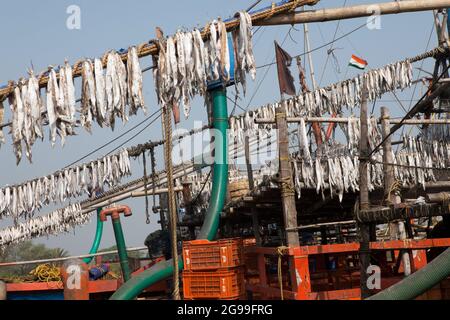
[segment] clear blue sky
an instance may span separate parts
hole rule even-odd
[[[168,35],[180,28],[202,27],[209,21],[220,16],[226,18],[249,6],[253,1],[226,1],[212,0],[178,1],[173,0],[159,1],[130,0],[126,1],[49,0],[33,1],[16,0],[5,2],[0,13],[0,26],[4,29],[0,63],[0,84],[6,84],[8,80],[16,80],[25,75],[32,61],[36,72],[42,71],[49,65],[63,64],[65,57],[72,63],[83,57],[96,57],[111,49],[120,49],[152,39],[155,27],[159,25]],[[335,64],[331,58],[323,78],[322,85],[354,76],[359,71],[346,68],[351,54],[356,54],[369,61],[371,67],[376,67],[424,52],[432,29],[432,12],[418,13],[381,17],[382,29],[371,31],[365,27],[335,44],[337,61],[342,73],[336,73]],[[36,144],[33,151],[34,164],[30,165],[25,159],[17,168],[10,143],[0,149],[0,185],[13,184],[48,174],[68,164],[122,133],[144,119],[141,113],[124,127],[119,125],[114,133],[107,129],[95,128],[92,136],[81,130],[78,137],[70,137],[64,150],[58,145],[53,150],[47,140]],[[272,61],[274,57],[273,41],[283,42],[285,38],[284,48],[293,55],[304,52],[302,25],[291,31],[291,37],[286,38],[289,27],[269,27],[259,30],[254,37],[254,48],[258,66]],[[144,203],[143,199],[123,202],[133,207],[134,216],[123,221],[128,246],[142,246],[147,234],[156,229],[157,216],[152,216],[152,226],[145,225]],[[89,225],[78,229],[72,234],[35,240],[51,247],[62,247],[74,254],[83,254],[89,250],[95,229],[95,220]],[[271,68],[252,102],[250,107],[255,107],[278,100],[279,96],[275,69]],[[315,48],[333,39],[337,22],[310,24],[311,46]],[[81,7],[81,30],[70,30],[66,29],[67,7],[74,4]],[[147,73],[144,84],[145,96],[150,113],[157,109],[152,76]],[[128,145],[132,145],[162,138],[159,121]],[[183,121],[181,126],[190,129],[194,120],[205,121],[205,111],[201,100],[196,100],[189,121]],[[313,53],[317,79],[320,80],[327,55],[327,47]],[[365,23],[366,18],[341,21],[337,37]],[[376,111],[381,104],[393,107],[393,114],[399,117],[402,113],[400,107],[393,100],[393,95],[385,95],[384,100],[378,103]],[[106,247],[114,244],[112,228],[108,222],[105,228],[105,235],[102,246]],[[316,8],[341,6],[345,0],[322,0]],[[256,85],[250,84],[247,96],[239,104],[245,108],[254,92]],[[142,174],[142,164],[136,161],[133,165],[135,179]],[[376,1],[349,0],[346,6],[374,2]],[[411,100],[412,90],[399,94],[400,99]],[[259,69],[257,83],[263,79],[265,69]],[[430,48],[436,46],[436,36],[432,34]],[[145,58],[142,62],[143,66],[150,66],[151,58]],[[9,225],[10,220],[0,221],[0,228]],[[125,140],[128,136],[105,150],[110,150]],[[428,70],[432,69],[429,60],[423,66]],[[41,214],[49,213],[52,208],[45,208]],[[297,70],[293,68],[293,73],[297,79]],[[404,101],[405,107],[409,107],[409,101]],[[100,152],[92,157],[100,157]],[[266,6],[270,1],[263,1]],[[230,95],[234,94],[231,88]]]

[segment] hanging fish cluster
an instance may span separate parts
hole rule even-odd
[[[325,191],[329,191],[333,198],[336,194],[341,202],[345,192],[355,192],[359,191],[359,158],[357,154],[353,153],[346,146],[338,145],[327,149],[317,151],[315,156],[309,159],[304,157],[300,152],[294,153],[292,163],[295,186],[298,196],[301,197],[301,188],[315,189],[324,196]],[[427,182],[437,181],[431,168],[441,167],[443,164],[433,166],[434,158],[425,152],[419,150],[426,150],[421,142],[409,138],[405,145],[409,145],[406,149],[396,154],[392,154],[394,161],[394,174],[397,180],[401,181],[402,185],[406,187],[421,185],[425,188]],[[372,155],[372,160],[368,167],[368,183],[369,191],[384,187],[383,156],[382,150]],[[435,146],[436,158],[444,157],[443,149]]]
[[[340,144],[336,143],[331,146],[324,145],[321,149],[317,150],[313,158],[311,156],[305,158],[302,154],[304,150],[294,154],[292,158],[292,165],[294,176],[294,183],[299,199],[301,196],[301,188],[316,189],[317,193],[322,193],[322,197],[327,189],[333,198],[337,194],[341,202],[345,192],[355,192],[359,190],[359,173],[358,168],[359,164],[359,160],[357,156],[351,155],[347,148]]]
[[[422,137],[402,136],[404,149],[397,155],[397,164],[406,168],[403,171],[398,173],[399,179],[405,182],[406,185],[417,182],[425,188],[426,186],[426,182],[433,181],[437,181],[432,168],[441,169],[450,168],[450,145],[447,141],[427,140]]]
[[[231,77],[230,49],[225,23],[220,19],[209,24],[206,30],[209,40],[203,42],[202,35],[198,29],[191,32],[178,31],[175,35],[159,41],[159,54],[154,72],[155,85],[157,94],[160,104],[165,105],[169,104],[183,106],[185,117],[189,116],[191,108],[191,100],[196,95],[207,96],[207,82],[221,79],[227,82]],[[235,48],[235,77],[242,85],[245,91],[246,73],[250,73],[252,78],[256,78],[256,66],[252,48],[252,22],[247,12],[239,13],[240,27],[234,32],[233,37]]]
[[[136,46],[128,49],[127,64],[123,62],[119,53],[112,51],[106,55],[106,73],[103,68],[104,64],[101,59],[97,59],[93,62],[88,59],[81,62],[82,78],[82,89],[80,114],[77,119],[75,88],[72,68],[67,62],[56,70],[52,66],[47,73],[48,77],[45,105],[40,93],[39,82],[32,70],[28,80],[21,79],[8,99],[12,115],[12,125],[11,129],[14,151],[18,164],[21,162],[24,145],[27,158],[32,162],[32,147],[37,139],[44,139],[43,124],[48,122],[52,147],[56,144],[57,136],[61,137],[61,145],[65,145],[66,137],[75,135],[75,128],[80,125],[91,133],[93,120],[97,122],[100,127],[111,127],[114,131],[116,118],[120,117],[125,124],[128,120],[129,115],[135,115],[140,108],[146,113],[146,109],[143,94],[143,76],[140,66]],[[128,114],[125,106],[129,106]],[[78,63],[74,68],[78,68]]]
[[[30,77],[27,82],[23,79],[20,79],[18,86],[14,87],[14,91],[8,98],[12,116],[12,121],[11,132],[13,144],[13,148],[18,164],[21,160],[22,156],[23,144],[25,145],[26,155],[30,162],[32,162],[32,147],[38,138],[43,139],[44,136],[42,127],[43,123],[42,110],[43,112],[43,103],[40,95],[39,84],[37,79],[32,71],[29,71]]]
[[[211,183],[211,179],[208,179],[208,174],[195,172],[186,177],[185,183],[189,183],[191,186],[191,193],[193,198],[197,200],[195,204],[197,207],[206,209],[208,205],[211,193],[211,189],[212,185]]]
[[[357,118],[352,115],[348,119],[348,123],[340,126],[344,129],[348,143],[348,147],[352,155],[358,153],[360,146],[361,129],[360,118]],[[378,125],[378,119],[372,116],[368,120],[368,138],[369,146],[370,150],[374,150],[382,141],[382,136],[381,131]]]
[[[423,137],[426,140],[432,141],[435,140],[447,141],[450,140],[450,125],[444,124],[439,124],[437,125],[429,125],[422,129]],[[448,119],[446,116],[444,119]]]
[[[7,187],[0,189],[0,218],[11,216],[16,219],[21,217],[30,219],[36,210],[40,210],[43,206],[54,203],[63,202],[68,198],[81,196],[84,193],[88,193],[98,188],[103,189],[104,185],[113,186],[118,184],[122,178],[131,174],[131,166],[128,151],[125,149],[116,154],[111,155],[85,165],[69,168],[46,177],[27,182],[21,185]]]
[[[59,209],[48,215],[37,217],[15,226],[4,229],[0,231],[0,249],[10,245],[19,243],[33,238],[59,234],[64,232],[68,232],[76,226],[84,225],[88,223],[92,217],[92,213],[83,213],[80,204],[73,204],[63,209]]]
[[[263,133],[270,134],[271,131],[277,127],[273,124],[263,125],[254,124],[256,119],[275,119],[276,109],[282,104],[278,103],[273,103],[275,104],[270,104],[256,110],[247,112],[239,116],[229,118],[230,128],[229,133],[230,141],[234,141],[240,144],[244,143],[246,133],[250,136]]]
[[[1,127],[3,125],[4,119],[4,108],[3,103],[4,102],[0,101],[0,149],[1,147],[1,145],[5,143],[5,140],[3,131],[3,127]]]
[[[344,107],[352,110],[361,103],[361,93],[364,82],[367,82],[368,92],[368,99],[372,101],[386,93],[396,90],[402,90],[410,86],[413,80],[412,66],[409,60],[405,60],[384,67],[379,69],[372,70],[352,79],[337,83],[327,87],[318,89],[312,92],[307,92],[287,100],[283,103],[288,117],[313,117],[327,113],[341,115]],[[273,125],[258,125],[254,123],[256,119],[275,119],[275,111],[282,103],[275,103],[266,105],[258,109],[247,112],[239,116],[230,118],[230,130],[234,138],[241,139],[242,131],[255,130],[259,127],[270,127]]]

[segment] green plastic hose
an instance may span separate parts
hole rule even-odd
[[[221,213],[225,202],[228,180],[228,143],[227,139],[228,117],[226,89],[222,88],[212,91],[213,99],[213,126],[219,134],[220,132],[221,138],[216,137],[215,144],[215,163],[213,167],[213,173],[212,190],[210,204],[206,215],[205,220],[199,235],[199,239],[214,240],[217,233]],[[172,276],[173,272],[173,262],[169,260],[157,264],[151,268],[132,278],[114,293],[110,300],[130,300],[134,299],[146,289],[154,284]],[[183,269],[183,259],[180,257],[179,269]],[[220,146],[218,142],[222,142]]]
[[[100,218],[100,214],[103,209],[104,208],[101,208],[97,209],[97,224],[95,237],[91,248],[89,252],[89,254],[97,254],[99,249],[102,237],[104,224],[101,220]],[[84,263],[89,264],[90,264],[94,257],[90,257],[83,259]]]
[[[400,282],[377,294],[367,299],[368,300],[412,300],[431,289],[445,279],[450,276],[450,248],[444,252],[424,267],[406,278]]]
[[[122,227],[120,218],[115,219],[113,218],[112,220],[113,228],[115,236],[118,252],[123,278],[125,282],[129,281],[131,277],[131,273],[129,265],[128,256],[125,241]]]

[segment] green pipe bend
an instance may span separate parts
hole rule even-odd
[[[400,282],[365,300],[412,300],[431,289],[445,279],[450,276],[450,248],[444,252],[424,267],[409,276]]]
[[[222,146],[217,146],[218,140],[216,136],[215,155],[215,162],[213,168],[213,174],[211,198],[209,207],[206,215],[205,220],[199,235],[199,239],[214,240],[217,233],[221,213],[225,202],[228,180],[228,138],[227,134],[228,124],[228,116],[226,92],[225,87],[212,91],[213,99],[213,125],[216,133],[220,133],[222,142]],[[173,263],[171,259],[157,264],[151,268],[132,278],[116,291],[110,300],[133,300],[147,288],[173,275]],[[180,271],[183,267],[183,261],[181,257],[179,259],[179,265]]]
[[[120,218],[114,219],[113,217],[112,221],[115,238],[121,267],[123,278],[125,282],[129,281],[131,277],[131,268],[130,270],[128,255],[123,231]]]
[[[89,254],[97,254],[99,249],[102,237],[104,224],[101,220],[100,218],[100,214],[103,209],[104,208],[98,208],[97,211],[97,221],[96,232],[94,240],[91,248],[89,252]],[[83,262],[87,264],[90,264],[94,257],[83,258]]]

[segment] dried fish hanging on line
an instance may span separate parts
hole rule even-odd
[[[403,90],[410,86],[413,80],[412,66],[409,60],[405,60],[391,64],[379,69],[375,69],[349,80],[343,81],[324,88],[320,88],[314,91],[304,93],[285,101],[287,117],[312,117],[329,113],[338,115],[342,114],[344,107],[351,110],[360,105],[362,88],[364,82],[366,82],[369,90],[369,100],[372,101],[386,93],[396,90]],[[259,125],[255,124],[255,119],[274,119],[275,110],[281,103],[275,103],[266,105],[253,111],[249,111],[239,116],[230,119],[231,128],[231,132],[234,137],[239,137],[241,130],[247,131],[251,129],[255,130],[259,127],[266,127],[272,125]]]
[[[231,77],[230,48],[225,23],[220,19],[210,23],[206,28],[209,38],[205,43],[199,30],[195,29],[191,32],[178,31],[174,36],[164,39],[161,33],[158,41],[159,55],[155,61],[154,77],[156,91],[160,105],[183,106],[184,114],[188,119],[191,108],[191,100],[197,95],[203,96],[207,101],[207,82],[221,79],[228,82]],[[236,64],[235,77],[243,86],[245,92],[245,75],[250,72],[252,79],[256,78],[256,67],[252,47],[252,28],[251,19],[247,13],[239,13],[240,25],[238,30],[233,35],[235,47],[234,51]]]
[[[432,141],[435,140],[447,141],[450,140],[450,125],[446,124],[440,124],[438,125],[431,125],[425,126],[422,130],[423,139]],[[442,119],[448,119],[447,113],[446,116]]]
[[[292,164],[294,176],[294,183],[299,199],[301,195],[302,188],[312,189],[316,189],[318,194],[322,193],[323,196],[328,190],[333,198],[336,194],[341,202],[345,193],[359,191],[359,160],[358,155],[353,155],[344,147],[339,151],[322,151],[320,155],[313,158],[313,163],[309,163],[297,153],[293,155]],[[397,180],[402,181],[402,186],[407,187],[421,185],[425,188],[427,182],[431,182],[436,180],[432,169],[432,161],[430,157],[418,157],[416,152],[413,154],[403,151],[393,155],[394,174]],[[384,187],[382,152],[377,152],[373,157],[368,170],[369,191]]]
[[[425,188],[428,181],[436,181],[436,177],[432,168],[441,169],[446,169],[450,167],[450,143],[445,141],[423,139],[421,136],[417,137],[407,136],[405,135],[402,137],[403,141],[403,150],[397,154],[397,164],[406,168],[398,173],[398,179],[404,183],[404,185],[409,185],[417,181]]]
[[[211,187],[212,189],[211,179],[209,179],[210,174],[204,173],[194,172],[186,177],[185,183],[190,184],[191,186],[191,193],[193,196],[193,200],[195,200],[194,206],[205,209],[208,207],[209,201],[211,194]]]
[[[135,46],[128,49],[126,66],[118,52],[111,51],[105,56],[106,68],[105,74],[102,59],[91,60],[87,59],[76,64],[74,68],[81,66],[82,75],[81,86],[82,90],[79,117],[77,115],[75,89],[72,66],[66,61],[64,65],[56,69],[52,67],[38,77],[48,76],[46,91],[45,106],[41,96],[38,80],[31,69],[29,73],[29,80],[21,79],[15,87],[12,94],[8,98],[12,117],[11,131],[14,150],[18,165],[22,158],[24,146],[28,160],[32,162],[32,148],[37,138],[44,139],[43,125],[48,122],[50,142],[54,147],[58,136],[60,136],[62,147],[66,142],[66,137],[76,135],[75,128],[80,125],[85,128],[88,132],[92,132],[92,124],[95,120],[100,127],[110,127],[114,130],[116,117],[120,118],[124,124],[128,121],[128,115],[136,115],[139,108],[147,113],[143,95],[143,77],[138,58],[138,50]],[[4,136],[0,133],[0,144]],[[129,105],[129,112],[125,110]]]
[[[71,66],[66,62],[65,66],[59,68],[59,84],[58,82],[57,75],[53,67],[49,71],[49,80],[47,88],[47,112],[49,120],[51,142],[53,147],[56,142],[56,134],[60,135],[62,147],[65,145],[66,136],[70,136],[75,135],[74,128],[76,124],[75,113],[75,89],[73,81],[72,70]]]
[[[2,144],[5,144],[5,140],[3,130],[3,126],[2,128],[4,121],[4,106],[2,101],[0,101],[0,150]]]
[[[84,225],[88,223],[92,217],[92,213],[83,213],[80,204],[74,204],[62,209],[57,210],[47,215],[38,217],[15,226],[0,230],[0,248],[4,248],[10,245],[19,243],[34,238],[58,234],[68,232],[77,226]]]
[[[250,73],[253,82],[256,78],[256,64],[253,52],[252,35],[252,20],[250,16],[247,12],[241,11],[243,12],[239,12],[240,24],[239,29],[233,32],[233,40],[235,51],[235,63],[236,65],[235,80],[237,83],[241,83],[243,90],[245,96],[246,93],[246,73]]]
[[[116,185],[121,181],[123,177],[131,175],[131,166],[128,151],[124,149],[117,153],[80,166],[68,168],[53,174],[49,176],[37,179],[15,186],[8,186],[0,189],[0,218],[11,216],[16,219],[21,218],[32,218],[36,210],[40,210],[43,206],[59,202],[62,203],[68,198],[78,197],[85,193],[89,193],[98,188],[103,189],[106,184],[111,187]]]
[[[325,192],[330,192],[331,197],[337,196],[341,202],[345,193],[350,192],[355,192],[359,191],[359,170],[358,172],[359,161],[358,157],[350,155],[347,149],[337,150],[321,151],[319,155],[314,157],[312,163],[307,163],[304,159],[297,156],[293,156],[292,163],[294,178],[294,183],[299,199],[301,196],[301,191],[303,188],[312,189],[316,189],[317,193],[325,197]]]

